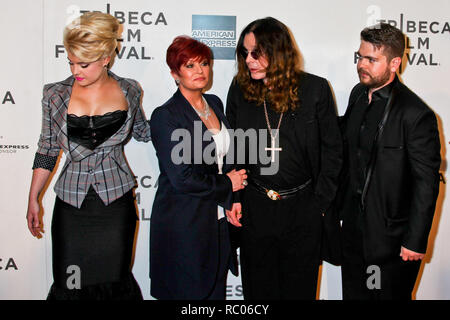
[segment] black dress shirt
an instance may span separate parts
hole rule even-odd
[[[372,93],[372,99],[370,103],[368,95],[369,89],[368,87],[361,96],[357,98],[350,114],[346,131],[348,139],[348,145],[350,172],[350,181],[354,194],[358,195],[362,194],[364,183],[366,176],[366,172],[371,156],[373,144],[377,130],[378,125],[381,120],[391,91],[394,84],[397,80],[396,79],[388,85]]]
[[[267,167],[274,164],[270,163],[268,164],[262,164],[260,158],[257,163],[250,167],[250,175],[257,174],[256,178],[269,187],[279,189],[285,189],[294,188],[304,183],[311,178],[312,174],[305,160],[305,142],[306,136],[301,129],[301,136],[297,136],[295,128],[295,113],[288,111],[284,113],[280,126],[276,147],[280,147],[282,151],[265,151],[266,159],[272,157],[272,152],[276,152],[275,161],[278,161],[278,171],[273,175],[259,175],[261,168]],[[265,146],[271,148],[271,137],[268,128],[263,106],[260,106],[255,115],[255,128],[259,129],[267,130],[267,142]],[[267,112],[271,128],[276,129],[278,125],[280,117],[280,113],[275,112],[267,103]]]

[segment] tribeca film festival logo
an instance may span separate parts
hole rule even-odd
[[[149,56],[148,47],[142,46],[136,46],[131,43],[135,42],[140,44],[142,41],[142,29],[138,28],[142,25],[146,27],[153,26],[168,26],[167,20],[163,12],[151,12],[147,11],[143,12],[135,11],[116,11],[111,9],[111,4],[107,3],[105,13],[111,14],[118,19],[119,23],[123,25],[124,29],[121,36],[121,44],[117,53],[117,58],[129,60],[131,59],[140,60],[154,60],[154,57]],[[73,5],[68,7],[66,11],[69,16],[66,21],[66,25],[70,24],[73,20],[77,18],[82,14],[92,10],[82,10],[79,6]],[[65,49],[63,45],[56,44],[55,47],[55,58],[58,58],[65,53]],[[125,31],[125,25],[127,28]]]
[[[5,92],[0,92],[0,97],[3,97],[1,101],[2,101],[1,103],[2,105],[11,104],[15,104],[15,101],[13,96],[10,90],[9,90]]]
[[[136,204],[138,205],[139,210],[140,220],[143,221],[149,222],[151,218],[148,212],[151,212],[151,203],[150,201],[141,201],[143,200],[142,193],[137,191],[135,193]],[[158,186],[158,178],[155,179],[155,178],[149,175],[144,175],[141,177],[136,176],[133,178],[135,178],[138,184],[138,188],[141,187],[144,189],[148,190],[154,188],[152,189],[156,189]],[[147,210],[141,206],[150,205],[150,209]]]
[[[12,257],[8,258],[9,259],[0,258],[0,271],[4,271],[19,270],[15,261]]]
[[[400,13],[400,15],[397,19],[393,18],[383,19],[381,13],[381,8],[374,5],[367,7],[367,13],[370,15],[367,21],[367,27],[381,22],[390,24],[398,28],[407,36],[406,43],[406,64],[412,66],[420,66],[435,67],[440,66],[439,57],[436,57],[436,52],[432,52],[433,44],[432,40],[444,41],[443,39],[449,40],[450,30],[450,22],[446,21],[430,21],[423,19],[409,19],[404,13]],[[447,58],[448,54],[446,51],[445,55]],[[357,62],[356,55],[355,57],[355,63]]]
[[[236,34],[236,16],[199,15],[192,15],[192,37],[210,47],[216,60],[235,60]]]

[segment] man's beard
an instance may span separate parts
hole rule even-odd
[[[360,68],[359,70],[358,68],[358,75],[360,79],[360,83],[366,86],[370,89],[382,87],[383,85],[387,83],[390,78],[391,74],[389,69],[387,67],[385,73],[380,76],[376,77],[374,77],[367,72],[367,71]],[[362,71],[363,72],[369,77],[369,80],[367,80],[363,81],[361,77],[361,76]]]

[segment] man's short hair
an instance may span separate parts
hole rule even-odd
[[[393,58],[398,57],[402,58],[405,50],[405,37],[403,33],[398,29],[390,24],[384,23],[380,23],[373,26],[365,28],[361,32],[361,40],[368,42],[372,44],[378,49],[384,48],[384,53],[388,60],[392,60]]]

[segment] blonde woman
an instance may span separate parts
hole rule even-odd
[[[129,139],[130,134],[139,141],[150,141],[149,126],[141,110],[140,99],[142,93],[137,81],[119,77],[110,71],[116,53],[119,24],[117,19],[108,14],[93,12],[83,15],[64,29],[64,42],[72,75],[65,80],[45,85],[42,102],[43,113],[41,133],[33,166],[33,175],[30,190],[27,217],[28,227],[33,236],[41,238],[42,228],[38,198],[53,170],[61,149],[66,154],[66,160],[55,186],[56,197],[52,220],[52,257],[54,282],[47,299],[142,299],[141,291],[131,272],[132,251],[137,219],[132,191],[135,184],[134,176],[127,164],[122,147]]]

